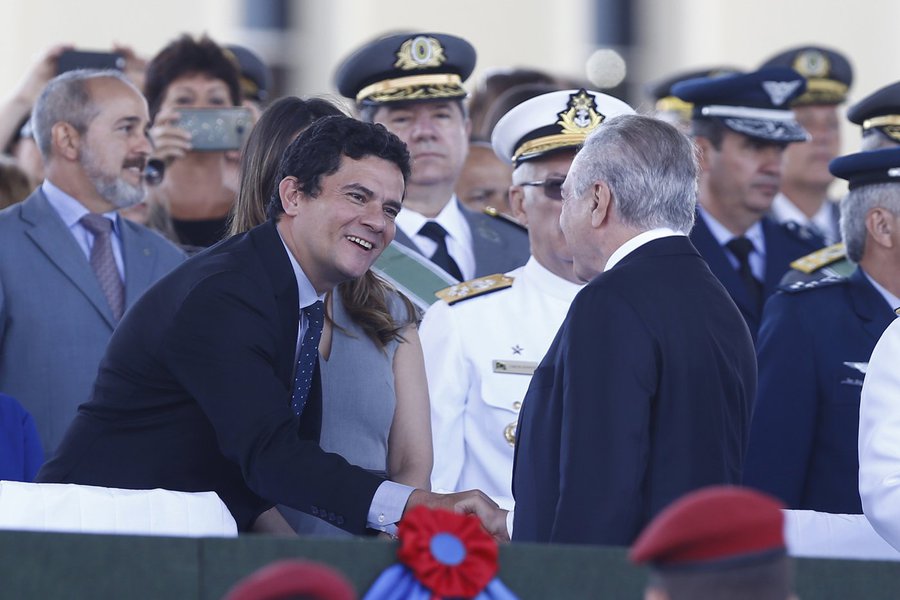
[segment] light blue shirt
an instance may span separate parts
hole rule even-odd
[[[870,276],[860,267],[859,267],[866,278],[885,300],[892,310],[900,309],[900,298],[899,298],[881,285]]]
[[[765,238],[761,221],[757,221],[744,233],[744,237],[750,240],[754,247],[749,257],[750,266],[754,276],[761,282],[765,281]],[[739,270],[739,261],[725,245],[733,239],[737,237],[718,221],[703,209],[699,208],[699,214],[722,249],[735,270]]]
[[[377,489],[373,497],[367,517],[367,526],[372,529],[388,533],[393,535],[396,531],[396,524],[401,518],[409,497],[415,488],[394,482],[385,480]],[[308,326],[306,317],[302,309],[314,303],[319,300],[324,301],[325,295],[317,295],[314,287],[298,262],[285,243],[283,238],[280,238],[290,261],[298,286],[300,323],[294,361],[296,365],[303,337]]]
[[[79,222],[82,217],[90,212],[83,204],[73,197],[67,194],[48,180],[44,180],[41,189],[51,206],[59,215],[72,234],[85,256],[89,260],[95,236]],[[110,237],[114,257],[120,277],[124,282],[125,274],[125,268],[122,252],[121,231],[119,217],[114,210],[103,215],[112,222],[112,233]]]

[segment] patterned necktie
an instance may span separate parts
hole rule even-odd
[[[762,284],[754,275],[751,268],[749,257],[754,248],[752,242],[746,237],[741,236],[733,238],[725,245],[737,259],[739,264],[738,273],[747,290],[751,300],[758,311],[762,309]]]
[[[429,259],[443,269],[457,280],[462,281],[463,277],[460,268],[449,253],[446,243],[446,237],[448,233],[441,225],[434,221],[429,221],[417,232],[437,243],[437,249]]]
[[[296,369],[294,388],[291,405],[296,416],[300,416],[307,402],[318,356],[318,346],[322,334],[324,322],[324,305],[322,301],[317,301],[302,309],[307,319],[307,328],[302,341]]]
[[[124,285],[120,276],[114,257],[111,238],[112,224],[111,220],[99,214],[89,213],[80,218],[81,225],[95,237],[90,252],[90,263],[111,309],[115,320],[120,320],[123,314],[125,305],[125,296]]]

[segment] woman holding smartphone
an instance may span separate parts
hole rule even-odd
[[[224,237],[230,212],[235,200],[239,159],[239,141],[231,150],[194,146],[192,133],[180,125],[183,109],[232,109],[245,115],[245,109],[238,108],[241,103],[238,67],[215,42],[205,36],[196,40],[185,34],[163,48],[147,65],[145,87],[152,123],[150,134],[155,150],[152,158],[165,162],[164,179],[148,193],[148,202],[151,212],[149,223],[189,250],[210,246]]]

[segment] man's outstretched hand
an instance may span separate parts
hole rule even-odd
[[[428,507],[448,510],[459,513],[474,514],[478,517],[485,529],[499,542],[508,542],[510,538],[507,530],[506,521],[507,511],[502,509],[492,500],[480,490],[472,490],[448,494],[442,494],[416,489],[410,496],[406,506],[406,510],[421,504]]]

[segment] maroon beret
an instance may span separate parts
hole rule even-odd
[[[319,563],[296,560],[283,560],[271,564],[258,570],[237,583],[226,596],[224,600],[276,600],[301,595],[320,600],[356,600],[357,596],[353,587],[339,572],[328,566]]]
[[[675,567],[695,565],[730,563],[736,560],[772,554],[783,554],[785,550],[782,504],[770,496],[750,489],[733,486],[711,486],[687,494],[667,507],[652,520],[632,545],[629,556],[634,563],[648,563],[660,567]]]

